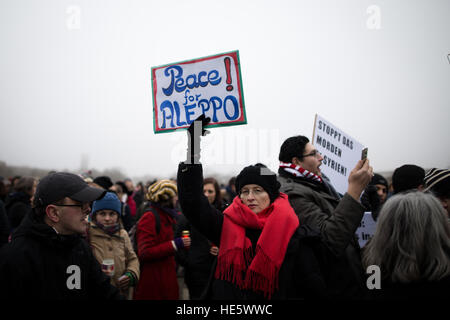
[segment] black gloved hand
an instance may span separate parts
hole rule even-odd
[[[188,140],[187,159],[186,163],[191,164],[195,164],[199,163],[200,155],[200,137],[205,135],[209,133],[209,131],[205,130],[205,126],[207,126],[211,120],[211,118],[206,116],[203,114],[195,120],[191,124],[187,131],[188,131]]]
[[[375,218],[378,214],[378,212],[381,206],[379,195],[378,195],[376,186],[374,185],[368,185],[364,191],[364,192],[361,198],[361,203],[364,207],[366,210],[372,212],[372,216]]]

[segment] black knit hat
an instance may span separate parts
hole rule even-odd
[[[394,192],[394,194],[408,190],[415,189],[420,186],[424,184],[425,170],[419,166],[413,165],[407,164],[409,165],[404,165],[396,169],[395,170],[392,177],[392,181]]]
[[[97,184],[103,188],[107,190],[113,185],[113,183],[110,177],[106,176],[99,176],[94,179],[93,182]]]
[[[255,184],[261,186],[269,195],[271,204],[279,195],[280,184],[277,179],[276,174],[271,171],[263,165],[257,164],[258,165],[248,166],[243,169],[236,178],[236,182],[235,184],[237,193],[240,194],[241,189],[246,185],[251,184]]]
[[[375,185],[379,184],[380,185],[384,185],[388,190],[388,183],[386,179],[381,175],[376,173],[374,173],[374,177],[373,175],[372,179],[369,184],[371,185]]]

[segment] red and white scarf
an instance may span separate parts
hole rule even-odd
[[[280,162],[280,168],[281,168],[287,172],[297,177],[302,177],[318,182],[323,183],[323,181],[321,177],[301,167],[301,166],[290,163],[288,163]]]
[[[241,288],[263,293],[265,297],[270,299],[273,293],[278,287],[278,274],[286,252],[289,241],[299,224],[299,220],[289,202],[286,194],[280,193],[279,197],[267,208],[256,214],[236,196],[231,204],[224,212],[224,220],[222,229],[220,247],[217,266],[214,278],[231,282]],[[253,255],[251,242],[246,236],[246,228],[263,230],[256,244],[255,254]]]

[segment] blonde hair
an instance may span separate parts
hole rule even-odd
[[[363,250],[363,266],[376,265],[380,267],[382,277],[394,283],[408,283],[422,280],[435,281],[450,275],[450,227],[447,215],[438,199],[431,194],[417,191],[404,194],[398,194],[387,200],[381,210],[376,230],[373,237]]]
[[[146,195],[147,200],[157,203],[166,201],[172,198],[177,195],[177,187],[175,183],[173,181],[169,180],[159,180],[151,185],[148,189],[148,191]]]

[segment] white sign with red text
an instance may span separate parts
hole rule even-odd
[[[152,68],[152,85],[154,120],[154,133],[170,132],[177,129],[189,127],[192,122],[203,113],[212,119],[208,127],[231,125],[246,124],[243,92],[238,51],[235,51],[216,55]]]

